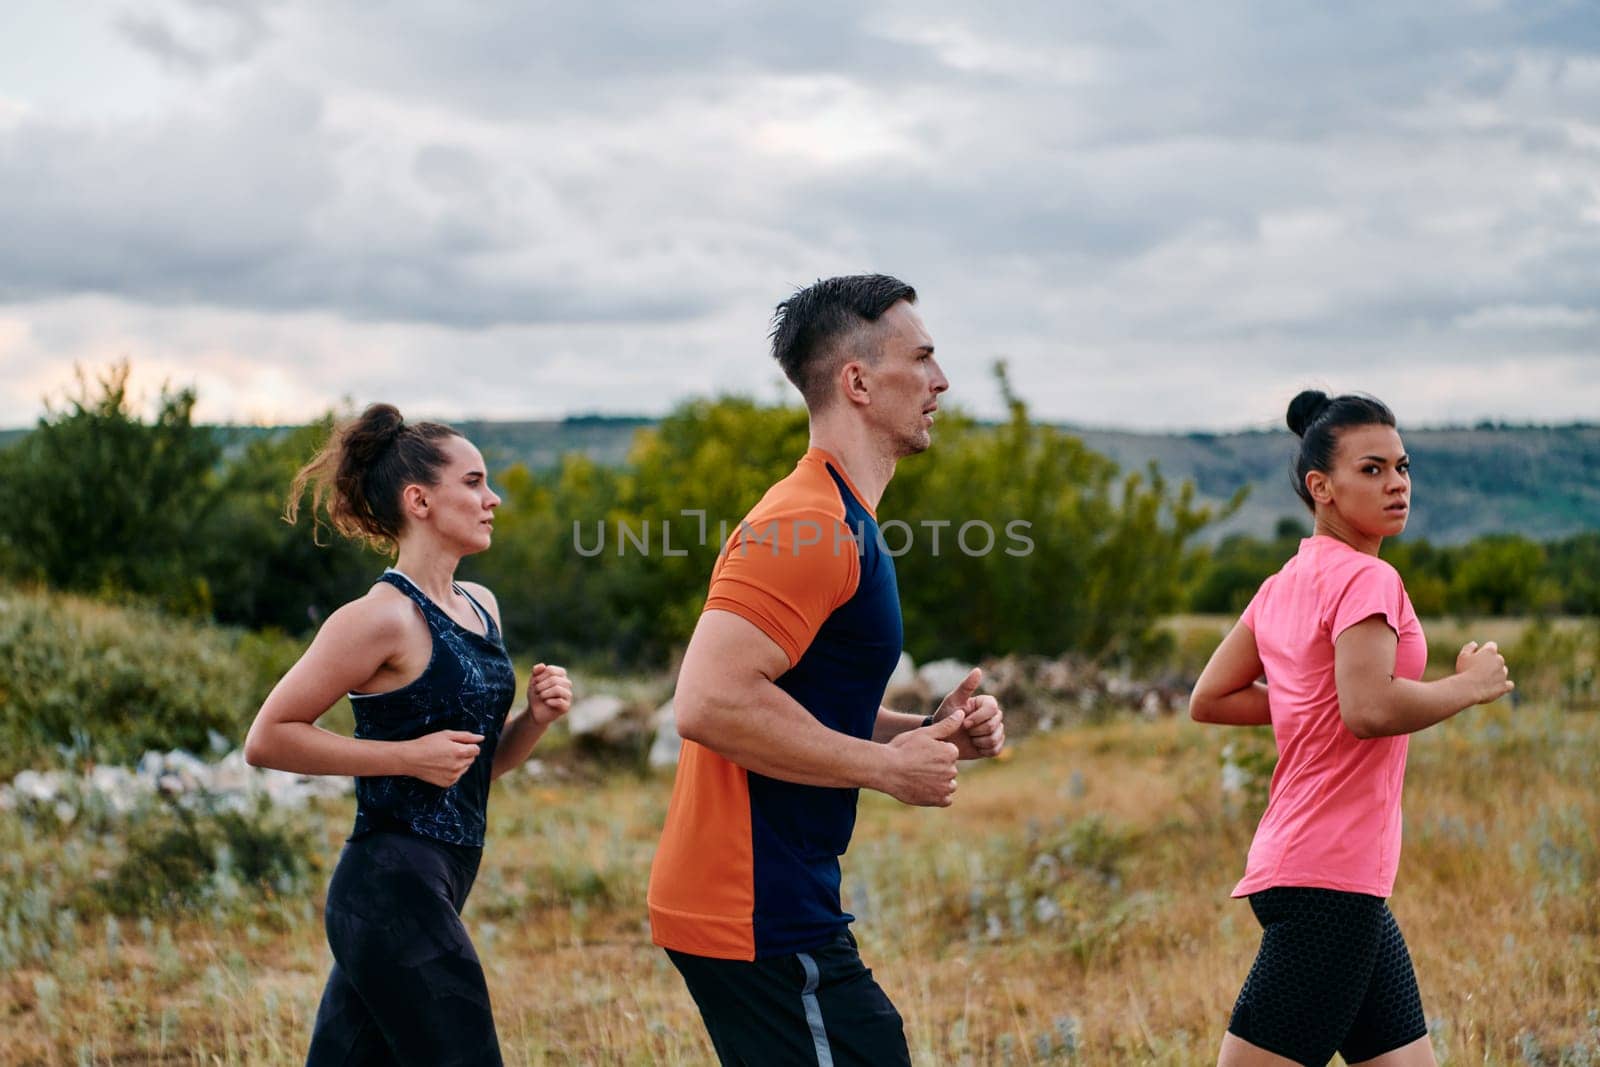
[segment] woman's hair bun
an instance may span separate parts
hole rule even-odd
[[[365,431],[380,435],[396,435],[404,424],[404,420],[398,408],[393,405],[385,403],[371,403],[362,413],[357,422]]]
[[[400,411],[393,405],[385,403],[374,403],[366,407],[359,417],[346,428],[344,448],[348,462],[358,468],[369,466],[394,443],[406,425]]]
[[[1307,389],[1295,396],[1288,406],[1286,417],[1287,426],[1297,436],[1304,436],[1306,429],[1314,423],[1334,402],[1324,391]]]

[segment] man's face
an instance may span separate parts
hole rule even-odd
[[[885,312],[873,326],[879,348],[878,359],[862,364],[872,400],[866,411],[867,417],[892,443],[896,459],[921,452],[931,445],[931,429],[939,395],[950,387],[934,356],[933,342],[913,305],[901,300]]]

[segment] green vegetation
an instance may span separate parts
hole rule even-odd
[[[219,499],[206,480],[221,453],[211,432],[192,424],[193,391],[163,392],[155,419],[148,425],[132,416],[127,395],[128,364],[112,367],[92,385],[80,374],[76,392],[35,430],[0,455],[0,555],[17,576],[43,581],[56,588],[87,593],[146,595],[175,608],[206,607],[203,580],[185,565],[185,554],[173,547],[192,541]]]
[[[1006,423],[992,427],[953,417],[940,423],[938,450],[906,461],[886,493],[879,514],[901,518],[919,530],[918,544],[897,562],[908,649],[917,659],[952,655],[970,659],[1006,653],[1058,654],[1065,651],[1108,661],[1143,658],[1151,649],[1156,620],[1181,606],[1183,581],[1196,562],[1189,542],[1215,515],[1195,504],[1191,486],[1172,487],[1155,467],[1128,474],[1071,435],[1031,421],[1024,403],[1012,393],[1001,368],[1000,383],[1012,416]],[[947,522],[939,554],[919,534],[933,522]],[[1014,521],[1026,522],[1026,547],[1007,535]],[[982,521],[969,545],[962,526]],[[982,552],[984,530],[993,530],[992,548]]]
[[[923,455],[904,462],[878,511],[904,524],[884,536],[897,561],[909,650],[915,658],[1071,650],[1112,657],[1139,651],[1148,643],[1155,620],[1178,605],[1190,538],[1211,516],[1154,472],[1127,475],[1069,435],[1031,422],[1021,402],[1013,400],[1013,419],[1001,426],[982,426],[954,414],[941,421],[938,461]],[[692,402],[637,437],[626,469],[605,468],[571,456],[553,477],[541,479],[514,467],[501,478],[507,501],[497,525],[495,550],[467,561],[463,570],[496,588],[510,637],[562,656],[609,652],[611,666],[661,665],[687,640],[703,602],[708,574],[727,535],[771,483],[788,474],[808,443],[802,410],[728,398]],[[1030,599],[1043,587],[1060,609],[1039,612]],[[1025,543],[1006,532],[1015,519],[1027,523]]]
[[[1242,490],[1277,439],[1265,434],[1160,438],[1168,451],[1129,471],[1066,431],[1034,421],[998,368],[1011,415],[997,426],[946,412],[934,452],[904,461],[879,508],[887,542],[896,553],[910,652],[917,657],[1074,652],[1104,661],[1146,661],[1163,650],[1154,622],[1171,611],[1237,612],[1261,580],[1293,552],[1304,525],[1282,518],[1269,539],[1231,533],[1209,548],[1203,541],[1254,505]],[[297,528],[281,522],[283,495],[295,469],[325,440],[332,418],[273,433],[217,430],[192,424],[193,392],[165,392],[147,423],[133,409],[127,393],[128,367],[122,364],[90,380],[0,456],[0,578],[155,606],[251,629],[306,634],[334,607],[362,592],[383,561],[304,520]],[[669,663],[692,629],[716,554],[731,528],[804,451],[808,435],[802,409],[731,397],[687,402],[661,421],[580,419],[561,424],[465,424],[491,455],[548,463],[566,442],[589,452],[569,452],[553,467],[513,462],[495,475],[504,497],[493,551],[466,561],[462,572],[494,587],[514,646],[610,669],[649,669]],[[1600,615],[1600,531],[1542,544],[1518,534],[1493,534],[1456,546],[1406,538],[1385,546],[1423,615]],[[1543,433],[1584,470],[1587,429]],[[1100,433],[1089,436],[1125,456],[1158,439]],[[1414,436],[1414,452],[1467,447],[1465,438]],[[1191,451],[1224,450],[1197,467]],[[632,435],[631,446],[619,461],[619,434]],[[1539,465],[1520,461],[1512,467],[1530,477]],[[1194,477],[1177,485],[1174,470]]]
[[[89,760],[129,764],[150,750],[206,751],[213,730],[235,746],[270,688],[299,654],[301,642],[269,631],[258,633],[175,619],[148,608],[116,608],[73,596],[13,592],[0,595],[0,779],[8,779],[20,769]]]
[[[162,810],[133,819],[121,839],[122,855],[108,876],[76,891],[72,899],[80,911],[100,910],[122,916],[159,916],[174,910],[190,910],[210,905],[226,911],[234,907],[246,909],[272,894],[289,895],[309,890],[314,857],[312,836],[304,826],[271,808],[265,797],[247,812],[208,806],[196,813],[174,803]]]

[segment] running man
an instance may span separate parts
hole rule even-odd
[[[648,899],[653,936],[683,976],[722,1064],[910,1065],[901,1017],[860,959],[841,904],[839,860],[850,842],[859,788],[875,789],[912,805],[948,806],[957,788],[957,760],[995,756],[1005,743],[1001,709],[993,697],[976,695],[982,673],[975,668],[928,718],[884,709],[879,703],[902,650],[902,622],[893,561],[879,540],[875,509],[901,458],[927,450],[939,395],[948,389],[909,285],[882,274],[821,280],[778,304],[772,332],[773,354],[804,398],[810,417],[810,448],[792,473],[772,487],[730,538],[713,571],[706,605],[686,652],[676,687],[675,710],[684,745],[663,835],[653,864]]]

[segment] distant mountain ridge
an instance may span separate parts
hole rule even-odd
[[[1467,428],[1418,429],[1402,433],[1413,461],[1415,509],[1406,536],[1455,545],[1488,533],[1518,533],[1543,541],[1600,528],[1600,424],[1525,426],[1494,424]],[[1129,471],[1154,461],[1169,482],[1193,481],[1200,499],[1221,505],[1243,484],[1251,489],[1238,513],[1206,531],[1209,541],[1237,532],[1267,537],[1282,517],[1308,518],[1292,489],[1289,469],[1296,441],[1287,431],[1246,431],[1215,433],[1147,433],[1061,426]],[[521,463],[536,471],[555,467],[564,453],[579,452],[606,466],[624,463],[636,432],[657,422],[649,417],[581,416],[557,420],[505,421],[465,420],[454,423],[480,446],[493,470]],[[258,434],[278,432],[277,428],[221,427],[235,448]],[[27,430],[0,431],[0,448],[10,444]]]

